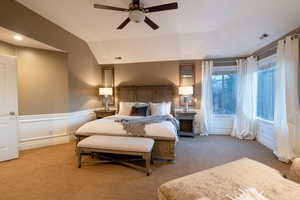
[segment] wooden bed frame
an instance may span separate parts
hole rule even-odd
[[[116,101],[118,106],[118,102],[143,102],[147,103],[152,102],[152,103],[167,102],[171,101],[172,103],[171,113],[174,114],[175,112],[174,97],[175,99],[175,87],[171,85],[159,85],[157,86],[121,86],[117,88],[116,95]],[[155,141],[152,153],[152,158],[161,159],[171,160],[175,160],[176,156],[176,141],[177,140],[163,137],[152,137]],[[89,136],[94,134],[87,133],[80,135],[76,135],[78,141],[85,137]],[[121,136],[123,135],[118,135]]]

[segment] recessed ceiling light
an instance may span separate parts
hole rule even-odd
[[[265,33],[261,35],[260,38],[262,40],[269,37],[269,34]]]
[[[23,37],[19,35],[15,35],[13,38],[16,40],[20,41],[23,40]]]

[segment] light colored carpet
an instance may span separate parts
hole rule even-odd
[[[21,153],[21,159],[0,163],[0,199],[11,200],[120,200],[155,200],[157,188],[163,183],[167,181],[219,165],[235,160],[246,157],[259,161],[279,170],[286,171],[289,166],[276,160],[271,151],[259,144],[255,142],[240,141],[227,136],[208,136],[210,137],[184,138],[181,139],[178,146],[176,163],[168,164],[155,164],[153,167],[153,173],[149,178],[143,173],[127,167],[117,165],[109,164],[93,166],[84,166],[80,169],[77,168],[76,160],[73,143],[38,149],[25,151]]]

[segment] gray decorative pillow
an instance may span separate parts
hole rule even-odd
[[[133,106],[131,112],[131,114],[129,115],[134,116],[145,116],[143,117],[147,116],[148,106],[139,107],[135,106]]]
[[[142,107],[149,106],[149,104],[147,103],[140,102],[136,102],[135,105],[135,107]]]
[[[148,107],[147,111],[146,116],[150,115],[149,103],[148,105],[148,103],[140,102],[136,102],[135,105],[136,108],[142,107],[146,107],[147,106]]]

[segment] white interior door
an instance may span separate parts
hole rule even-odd
[[[17,90],[17,61],[16,57],[4,56],[0,56],[0,161],[10,160],[18,157],[18,127],[17,118],[18,113]]]

